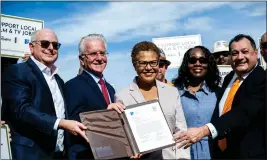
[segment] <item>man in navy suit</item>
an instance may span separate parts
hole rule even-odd
[[[250,36],[241,34],[234,37],[229,44],[229,48],[231,55],[231,65],[233,69],[225,78],[222,87],[222,92],[218,96],[216,106],[210,123],[198,128],[191,128],[186,132],[177,137],[177,142],[181,142],[181,146],[189,147],[193,143],[195,143],[200,140],[205,136],[210,136],[211,140],[211,155],[213,159],[266,159],[266,73],[261,66],[259,66],[257,61],[258,55],[255,42]]]
[[[116,109],[123,108],[123,105],[119,103],[113,103],[114,101],[115,89],[104,79],[103,72],[107,64],[107,44],[105,39],[103,35],[99,34],[89,34],[81,39],[79,46],[79,57],[83,70],[81,74],[70,80],[65,84],[65,93],[67,108],[67,112],[70,119],[80,121],[79,114],[83,112],[90,111],[105,109]],[[69,159],[84,158],[88,158],[92,159],[93,157],[89,144],[85,140],[80,137],[71,136],[70,139],[71,145],[69,151]]]
[[[12,150],[13,159],[24,160],[28,159],[31,160],[47,159],[60,158],[64,157],[63,152],[66,147],[63,145],[64,137],[64,130],[68,131],[75,135],[79,134],[88,140],[83,130],[87,128],[79,122],[71,120],[64,120],[67,118],[65,114],[65,105],[63,95],[63,87],[64,83],[57,73],[57,68],[54,64],[58,57],[58,50],[60,47],[57,37],[53,31],[49,29],[41,29],[32,34],[29,46],[32,56],[24,63],[11,65],[5,73],[2,85],[2,100],[3,98],[2,114],[10,127],[12,136],[11,148]]]

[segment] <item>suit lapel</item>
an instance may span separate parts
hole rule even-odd
[[[217,119],[219,116],[219,104],[227,87],[234,75],[234,73],[235,72],[231,71],[228,76],[226,76],[223,82],[223,84],[221,90],[219,94],[221,96],[217,97],[216,106],[214,110],[213,117],[212,115],[212,120]]]
[[[98,85],[95,81],[91,76],[92,75],[90,75],[84,71],[83,71],[80,76],[81,76],[90,87],[91,89],[92,87],[92,92],[93,90],[99,99],[101,103],[102,101],[103,105],[105,104],[105,106],[107,106],[106,102],[100,89]]]
[[[137,85],[135,78],[133,82],[130,86],[129,89],[130,94],[137,103],[140,103],[145,102],[144,98],[139,90],[138,86]]]
[[[111,85],[105,81],[106,86],[110,97],[111,99],[111,103],[114,103],[114,94],[115,94]]]
[[[55,76],[55,79],[57,83],[62,96],[64,103],[64,105],[65,113],[68,113],[67,110],[65,99],[63,89],[64,82],[63,85],[60,80],[60,78],[58,74],[53,75]],[[65,114],[65,116],[67,120],[68,118],[68,114]]]
[[[233,101],[233,105],[232,105],[233,107],[237,105],[234,105],[240,101],[240,95],[241,97],[243,93],[247,93],[242,90],[247,90],[247,87],[251,85],[249,84],[253,84],[253,82],[251,81],[253,81],[255,77],[254,75],[257,75],[259,70],[262,70],[260,69],[264,70],[259,66],[256,66],[256,67],[244,80],[237,91],[234,97]]]
[[[161,84],[157,79],[156,81],[157,88],[158,90],[158,96],[159,102],[162,102],[160,103],[164,102],[164,98],[163,100],[164,97],[163,94],[159,94],[160,93],[165,93],[164,90],[164,88],[165,86]]]
[[[64,97],[64,93],[63,95],[64,91],[63,93],[63,87],[60,81],[60,78],[58,74],[53,75],[55,76],[55,79],[57,83],[59,88],[62,95],[62,97]],[[63,99],[64,99],[65,98],[63,98]]]
[[[27,63],[32,70],[34,75],[35,75],[37,79],[41,84],[41,85],[43,88],[43,89],[51,101],[51,104],[53,105],[47,105],[53,107],[54,112],[55,110],[54,104],[53,102],[53,98],[51,92],[47,83],[43,75],[43,74],[36,64],[35,64],[31,58],[30,58],[24,63]]]
[[[26,63],[32,68],[34,74],[37,78],[43,87],[44,87],[45,91],[49,92],[51,96],[52,99],[52,96],[48,85],[43,75],[43,74],[38,67],[33,61],[33,60],[30,59],[32,58],[29,58]]]

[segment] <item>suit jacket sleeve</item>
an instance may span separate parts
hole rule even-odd
[[[32,126],[41,132],[45,134],[51,135],[53,130],[54,125],[56,121],[56,116],[52,116],[48,114],[43,113],[36,109],[40,106],[34,106],[37,104],[33,104],[34,101],[32,88],[33,86],[30,81],[26,77],[25,72],[23,73],[17,69],[19,67],[11,67],[6,73],[4,78],[3,87],[3,100],[6,108],[4,109],[6,116],[9,116],[17,122],[15,123],[21,123],[21,125],[30,125]]]
[[[266,85],[266,81],[265,77],[257,76],[259,77],[250,77],[250,79],[244,87],[242,92],[242,96],[241,98],[235,106],[228,112],[223,115],[219,118],[215,119],[211,122],[217,130],[219,139],[223,138],[226,134],[232,130],[245,129],[243,128],[247,127],[253,123],[257,122],[261,117],[258,116],[263,114],[260,113],[265,112],[264,107],[265,107]]]

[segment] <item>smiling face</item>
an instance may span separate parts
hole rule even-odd
[[[189,60],[188,65],[189,73],[190,73],[192,77],[197,78],[202,78],[207,74],[208,60],[204,53],[203,52],[200,48],[195,48],[191,50],[189,54]]]
[[[230,55],[228,51],[223,51],[221,52],[217,52],[213,54],[214,57],[216,61],[217,65],[228,65],[232,64],[230,62]]]
[[[84,51],[83,55],[80,56],[80,60],[83,67],[83,68],[87,70],[95,73],[101,76],[107,64],[107,56],[103,54],[100,53],[105,52],[106,52],[106,50],[104,42],[98,39],[93,39],[95,40],[88,40],[84,42]],[[91,54],[96,52],[98,54],[94,55],[93,54]]]
[[[249,40],[245,38],[243,38],[237,42],[233,42],[231,45],[231,53],[232,67],[235,72],[239,75],[242,76],[242,75],[251,71],[257,63],[257,50],[253,49],[253,48]]]
[[[159,69],[158,56],[156,52],[152,51],[141,51],[135,56],[136,63],[134,63],[134,67],[140,81],[150,84],[154,82],[157,75]]]
[[[57,59],[58,57],[58,50],[53,47],[51,43],[50,44],[47,48],[43,48],[40,43],[40,41],[47,40],[45,41],[54,42],[58,42],[57,36],[56,36],[54,32],[48,29],[43,29],[36,33],[36,38],[35,42],[31,42],[29,45],[30,50],[33,56],[40,62],[49,67],[51,67]]]

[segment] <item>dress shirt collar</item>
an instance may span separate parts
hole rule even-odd
[[[32,56],[29,58],[31,58],[41,71],[42,72],[50,76],[51,76],[55,75],[58,71],[58,68],[54,65],[50,68],[42,63],[35,59],[36,58]]]
[[[249,74],[258,66],[258,62],[250,72],[246,73],[243,75],[242,76],[242,81],[246,79]],[[234,79],[234,80],[238,77],[237,73],[235,73],[232,79]]]
[[[98,83],[100,79],[100,77],[98,77],[98,76],[94,74],[89,71],[88,72],[85,68],[84,71],[88,74],[94,79],[96,83]],[[104,76],[102,76],[102,78],[105,82]]]
[[[210,92],[209,89],[205,81],[204,81],[202,86],[199,90],[199,91],[203,91],[207,96]],[[180,92],[181,96],[184,96],[185,92],[189,92],[185,86],[184,86],[180,88]]]

